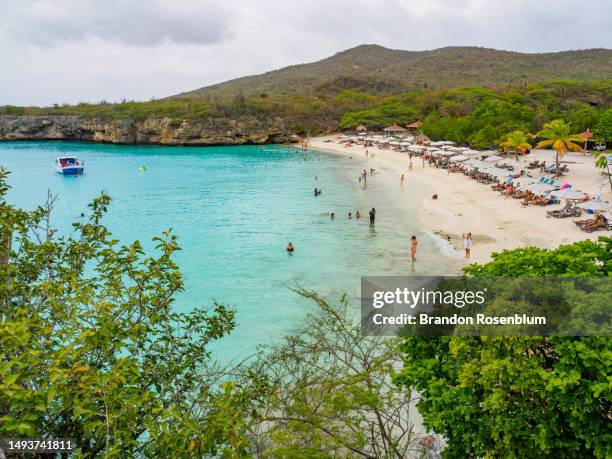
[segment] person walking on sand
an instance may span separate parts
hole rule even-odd
[[[411,238],[411,258],[412,262],[416,262],[416,255],[418,243],[415,235],[414,234]]]
[[[374,224],[375,222],[376,211],[375,208],[372,208],[369,212],[369,214],[370,224]]]
[[[400,180],[400,186],[402,187],[404,186],[404,182],[405,178],[404,174],[402,174]]]
[[[473,243],[472,239],[472,235],[471,232],[466,233],[468,234],[463,234],[465,257],[463,258],[469,259]]]
[[[413,165],[412,160],[410,160],[409,165],[409,170],[412,171],[413,169]]]

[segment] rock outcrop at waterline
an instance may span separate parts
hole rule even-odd
[[[90,119],[73,116],[0,116],[0,140],[76,140],[122,144],[196,145],[232,145],[278,143],[288,143],[297,141],[298,137],[286,128],[281,119],[264,121],[258,119],[222,120],[217,119],[187,120],[176,120],[169,118],[161,118],[113,120],[97,118]]]

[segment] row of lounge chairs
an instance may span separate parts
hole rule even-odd
[[[449,164],[449,172],[462,173],[466,176],[482,183],[492,184],[491,188],[496,191],[505,196],[523,200],[522,206],[537,205],[544,206],[561,203],[558,199],[536,195],[530,191],[522,189],[508,183],[498,183],[498,178],[487,174],[486,171],[480,172],[476,169],[469,169],[459,165]],[[612,230],[612,219],[609,219],[599,212],[595,212],[594,218],[574,221],[579,228],[586,232],[592,232],[601,229]],[[582,214],[583,210],[568,200],[566,205],[561,209],[546,211],[547,217],[557,218],[578,217]],[[537,182],[554,187],[558,190],[571,189],[572,185],[560,182],[554,179],[542,176]],[[567,170],[566,165],[563,169]],[[532,169],[536,168],[527,166]]]

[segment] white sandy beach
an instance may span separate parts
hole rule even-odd
[[[470,262],[484,262],[489,261],[492,253],[514,248],[530,246],[549,248],[586,239],[596,239],[601,235],[611,236],[612,232],[599,230],[592,233],[587,233],[579,229],[570,218],[559,219],[546,217],[546,211],[562,207],[562,205],[542,207],[538,206],[521,207],[521,201],[504,197],[487,186],[456,173],[448,174],[446,170],[430,167],[418,157],[413,157],[413,171],[408,170],[409,158],[408,153],[369,147],[368,168],[392,170],[395,174],[385,174],[387,180],[397,180],[398,200],[404,196],[400,191],[400,175],[405,174],[405,185],[408,190],[416,184],[421,189],[425,188],[439,195],[436,201],[429,196],[420,201],[418,211],[424,229],[448,239],[459,253],[462,249],[462,233],[472,232],[474,241]],[[610,200],[612,196],[608,182],[604,180],[600,170],[595,168],[593,158],[579,153],[568,153],[561,161],[571,169],[562,181],[572,184],[574,189],[593,195],[600,194],[603,200]],[[346,147],[338,143],[338,135],[309,138],[309,148],[365,160],[365,147],[358,145]],[[554,151],[538,150],[520,159],[525,162],[544,158],[548,164],[554,163]]]

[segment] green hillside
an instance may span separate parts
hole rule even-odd
[[[397,94],[409,91],[467,86],[494,86],[515,83],[567,80],[590,81],[610,78],[612,74],[612,50],[596,49],[550,53],[529,54],[474,47],[451,47],[419,52],[388,49],[377,45],[363,45],[336,54],[331,57],[312,63],[291,66],[258,75],[245,77],[179,94],[172,97],[183,99],[204,98],[222,98],[241,96],[311,94],[331,94],[347,88],[372,94]]]
[[[202,120],[212,129],[223,130],[227,122],[248,121],[249,126],[264,130],[280,125],[286,134],[311,135],[353,128],[362,124],[374,130],[392,123],[404,124],[419,119],[423,120],[422,131],[432,139],[446,139],[479,147],[487,147],[500,141],[508,132],[518,129],[528,132],[538,132],[546,121],[563,117],[578,132],[588,128],[595,133],[597,140],[612,140],[612,50],[602,49],[541,54],[525,54],[477,48],[448,48],[423,52],[396,51],[369,44],[342,52],[322,61],[289,67],[264,74],[235,80],[164,99],[142,102],[82,104],[50,107],[26,107],[0,106],[0,116],[45,115],[116,120],[136,120],[170,118],[174,127],[178,127],[182,120]]]

